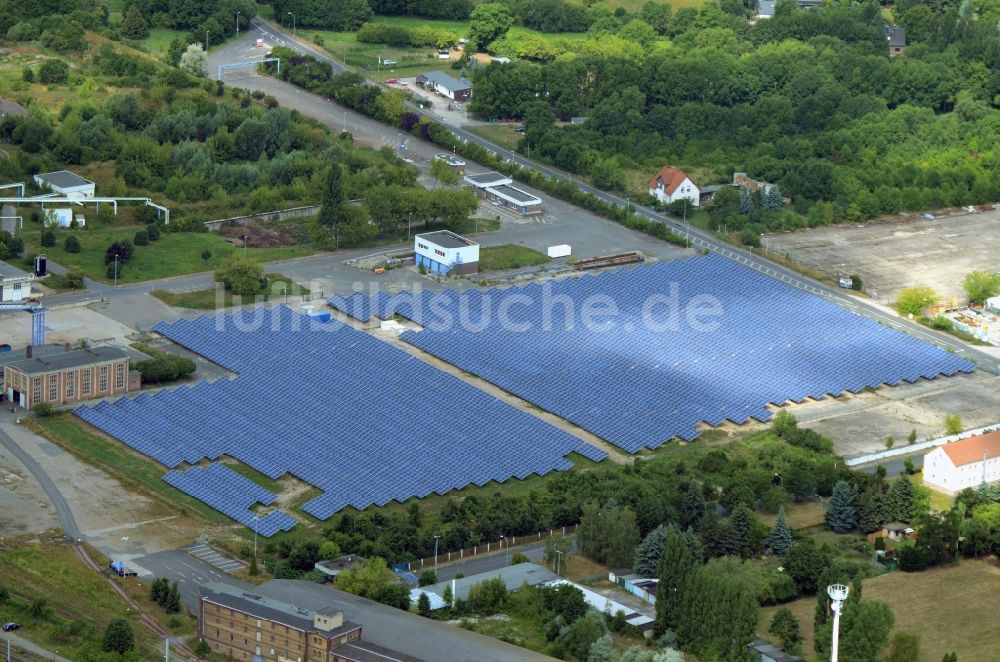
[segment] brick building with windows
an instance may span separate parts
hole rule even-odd
[[[7,400],[29,410],[39,403],[58,405],[123,394],[140,389],[141,378],[135,371],[130,372],[128,355],[119,348],[105,346],[81,349],[50,345],[36,348],[28,347],[24,358],[6,362],[3,368],[3,392]]]
[[[219,582],[211,582],[200,586],[199,614],[199,635],[215,651],[239,661],[310,662],[337,660],[336,649],[345,644],[359,640],[361,636],[361,625],[344,619],[342,612],[331,608],[308,611],[274,599],[246,592],[235,586]]]

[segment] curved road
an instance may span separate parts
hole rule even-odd
[[[81,538],[81,533],[71,509],[55,483],[44,470],[39,463],[8,435],[6,431],[0,428],[0,444],[16,458],[32,475],[38,482],[55,508],[60,524],[65,534],[75,540]]]
[[[632,205],[636,213],[650,220],[664,224],[681,236],[687,238],[692,246],[716,253],[799,289],[804,290],[840,306],[974,361],[978,367],[994,374],[1000,374],[1000,360],[954,337],[934,331],[839,289],[828,286],[803,276],[788,268],[746,250],[736,248],[699,229],[694,228],[675,217],[648,209]],[[550,166],[540,164],[456,126],[447,126],[458,140],[474,143],[509,161],[544,174],[552,178],[566,181],[604,201],[624,208],[628,203],[626,199],[574,179],[568,174]],[[259,35],[271,41],[313,56],[329,65],[334,72],[344,72],[346,68],[323,52],[277,25],[257,17],[251,21],[251,32],[254,39]],[[283,102],[309,93],[294,86],[272,78],[266,90]],[[217,53],[213,59],[224,58],[241,48],[241,41],[235,41]],[[443,120],[433,113],[414,108],[415,111],[443,124]],[[399,130],[384,124],[384,135],[398,134]],[[353,111],[345,111],[345,125],[349,116],[355,120]],[[417,138],[409,138],[411,143]]]

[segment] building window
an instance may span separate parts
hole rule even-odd
[[[125,363],[120,363],[115,365],[115,389],[123,389],[125,386]]]
[[[48,375],[48,386],[47,401],[56,401],[58,398],[58,374]]]
[[[67,371],[64,375],[66,399],[72,399],[75,395],[75,372],[71,371]]]
[[[91,391],[91,369],[87,368],[81,372],[81,391],[83,396],[90,395]]]
[[[31,391],[32,391],[31,398],[32,404],[37,403],[41,401],[42,378],[33,378]]]
[[[421,249],[426,250],[428,250],[428,246],[424,244],[420,243],[418,243],[418,247]]]
[[[446,253],[443,251],[436,249],[434,250],[435,254],[442,257],[445,257]]]
[[[99,367],[100,374],[99,381],[98,392],[104,392],[108,390],[109,366],[105,365]]]

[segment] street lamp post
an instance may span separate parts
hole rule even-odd
[[[206,31],[205,42],[205,52],[207,53],[209,49],[209,31]]]
[[[293,34],[297,33],[296,32],[296,18],[295,14],[289,11],[286,13],[292,17],[293,25]]]
[[[439,535],[433,535],[435,543],[434,548],[434,562],[435,576],[437,572],[438,546]]]
[[[119,255],[115,254],[114,259],[115,263],[114,278],[114,285],[117,286],[118,274],[119,269],[118,265],[119,261],[118,256]]]
[[[255,514],[253,517],[254,525],[254,544],[253,551],[254,563],[256,566],[257,548],[257,531],[259,516]]]
[[[247,239],[248,235],[246,233],[243,235],[244,243],[243,252],[243,256],[246,257],[247,245]]]
[[[764,248],[764,255],[765,259],[767,259],[768,253],[768,248],[767,239],[766,235],[762,233],[761,235],[762,241]]]
[[[509,566],[509,540],[506,536],[501,534],[500,537],[504,542],[505,556],[505,566]]]
[[[241,12],[237,10],[235,17],[236,34],[238,37],[239,31],[239,19]]]
[[[555,552],[558,556],[557,557],[557,566],[556,573],[557,571],[557,576],[561,576],[560,572],[561,564],[561,559],[563,552],[560,550],[556,549]]]
[[[835,584],[829,586],[827,590],[830,598],[834,617],[832,632],[831,657],[831,662],[838,662],[839,650],[839,627],[842,608],[844,603],[848,597],[849,589],[846,585]]]

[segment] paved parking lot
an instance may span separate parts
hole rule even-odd
[[[996,270],[1000,264],[1000,209],[986,212],[966,213],[929,220],[919,216],[911,220],[850,225],[803,230],[791,233],[767,235],[768,250],[789,254],[795,260],[833,275],[838,272],[859,274],[863,277],[866,290],[874,288],[881,302],[893,302],[899,290],[919,284],[931,286],[947,301],[956,296],[961,304],[965,300],[961,281],[969,271],[976,269]]]

